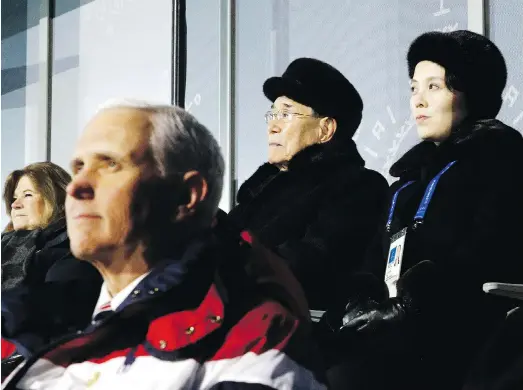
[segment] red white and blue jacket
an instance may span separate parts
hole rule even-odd
[[[267,289],[259,289],[253,277],[246,272],[242,262],[249,245],[224,245],[208,238],[192,242],[182,255],[155,266],[116,310],[102,319],[94,321],[84,329],[62,337],[34,353],[5,380],[3,388],[8,389],[218,389],[319,389],[324,387],[306,325],[281,302],[271,297]],[[37,332],[21,325],[22,331],[10,330],[9,341],[17,345],[19,351],[31,351],[30,341]],[[66,309],[57,323],[69,323]],[[2,315],[16,316],[3,304]],[[86,313],[93,313],[93,306],[85,307]],[[54,291],[58,300],[60,289],[55,286]]]

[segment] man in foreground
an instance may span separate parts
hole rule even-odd
[[[87,304],[82,285],[43,286],[39,294],[26,297],[23,304],[16,302],[16,291],[2,307],[3,333],[30,357],[6,381],[5,388],[14,389],[86,388],[193,389],[243,389],[324,388],[315,375],[303,323],[281,302],[271,298],[256,284],[253,276],[245,271],[245,262],[250,246],[240,240],[218,238],[210,231],[222,191],[224,163],[219,147],[209,131],[186,112],[176,107],[122,104],[101,110],[87,126],[77,145],[72,162],[73,179],[67,190],[66,213],[72,252],[77,258],[92,263],[103,277],[104,282],[95,305]],[[37,321],[17,321],[17,314],[9,311],[9,307],[40,315],[73,332],[34,354],[34,340],[39,338],[38,327],[23,326]],[[60,304],[61,311],[51,303],[66,299],[71,303],[76,295],[85,300],[80,308]],[[85,327],[82,318],[92,317],[91,323]]]

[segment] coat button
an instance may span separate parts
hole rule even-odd
[[[136,296],[140,293],[140,290],[136,289],[138,290],[135,290],[133,291],[133,295]]]
[[[195,328],[196,327],[192,326],[190,327],[185,330],[185,334],[190,335],[192,335],[194,333],[195,329]]]
[[[216,323],[218,324],[222,322],[222,320],[221,316],[217,315],[215,316],[210,317],[210,322],[212,323]]]
[[[168,343],[164,340],[160,340],[159,345],[162,350],[166,348],[167,344]]]

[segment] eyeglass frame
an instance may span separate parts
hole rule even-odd
[[[297,118],[303,117],[320,118],[317,114],[311,115],[304,114],[300,113],[292,112],[282,110],[272,111],[274,110],[270,110],[265,113],[264,117],[265,121],[267,124],[272,120],[282,120],[282,118],[285,122],[289,122],[296,117]],[[289,118],[284,118],[282,115],[284,114],[292,116]]]

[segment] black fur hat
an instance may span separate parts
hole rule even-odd
[[[291,99],[314,109],[318,114],[328,116],[336,119],[340,126],[340,132],[352,137],[357,129],[361,121],[363,108],[363,101],[355,88],[343,74],[330,65],[317,59],[307,58],[300,58],[295,60],[290,64],[281,77],[272,77],[265,81],[263,88],[265,96],[273,102],[280,96],[286,96]]]
[[[504,58],[500,51],[494,43],[484,36],[464,30],[446,33],[438,32],[429,32],[423,34],[414,40],[409,49],[407,57],[409,75],[412,79],[416,65],[420,62],[425,60],[437,63],[445,68],[446,72],[452,76],[453,83],[452,88],[465,93],[469,115],[475,119],[487,119],[496,117],[501,107],[502,101],[502,93],[505,87],[507,79],[507,70]]]

